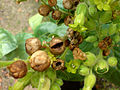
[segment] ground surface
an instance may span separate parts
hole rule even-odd
[[[39,4],[34,1],[36,0],[27,0],[27,2],[24,2],[20,4],[16,4],[15,0],[0,0],[0,27],[5,28],[5,29],[10,31],[12,34],[16,34],[23,31],[30,32],[32,32],[31,28],[29,26],[28,19],[32,16],[37,13],[37,9],[39,6]],[[13,81],[14,83],[15,81],[13,78],[9,77],[9,75],[7,71],[5,70],[7,69],[1,69],[0,72],[0,90],[8,90],[8,86],[13,85]],[[31,89],[30,85],[29,87],[28,87],[24,90],[34,90],[36,89]]]
[[[28,20],[30,17],[37,13],[37,9],[39,6],[39,4],[34,1],[36,0],[29,0],[26,2],[24,2],[20,4],[17,4],[13,1],[15,0],[0,0],[0,27],[4,28],[8,30],[13,34],[16,34],[23,31],[30,32],[32,32],[31,28],[29,27]],[[8,71],[4,68],[5,69],[0,69],[0,90],[8,90],[8,86],[9,86],[13,85],[16,80],[15,80],[11,77],[9,77]],[[106,81],[102,79],[98,79],[96,87],[99,90],[120,90],[120,89],[112,84],[111,84]],[[27,90],[37,90],[30,87],[32,86],[28,86],[28,87],[24,89]]]

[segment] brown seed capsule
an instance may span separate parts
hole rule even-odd
[[[80,34],[80,36],[78,36],[77,40],[78,38],[78,44],[81,44],[83,42],[83,38]]]
[[[78,47],[78,45],[76,44],[71,44],[70,42],[69,47],[69,49],[73,51],[73,49]]]
[[[34,53],[32,55],[30,59],[30,64],[33,69],[37,71],[42,72],[46,70],[48,67],[49,69],[50,64],[50,60],[46,52],[41,50],[39,50]]]
[[[103,56],[108,56],[110,54],[110,50],[108,49],[104,50],[103,51]]]
[[[59,20],[60,19],[62,14],[59,10],[56,10],[52,12],[52,18],[55,20]]]
[[[26,40],[25,44],[26,52],[30,55],[31,55],[38,50],[40,50],[41,46],[42,48],[40,40],[37,38],[33,38],[35,37],[31,38],[30,38]]]
[[[69,28],[67,30],[67,34],[68,38],[73,39],[75,32],[73,29]]]
[[[58,61],[54,61],[52,65],[52,68],[56,70],[64,70],[65,69],[64,62],[63,60],[59,59],[56,60]]]
[[[63,5],[65,9],[72,9],[73,8],[73,4],[72,0],[63,0]]]
[[[59,55],[63,53],[65,49],[65,44],[62,39],[58,38],[54,38],[50,41],[50,45],[49,45],[51,53],[55,55]]]
[[[17,79],[17,78],[21,78],[25,76],[27,72],[27,66],[24,61],[20,60],[18,60],[16,61],[7,67],[8,68],[10,72],[9,73],[10,75]]]
[[[41,5],[38,10],[39,14],[43,16],[48,16],[48,15],[50,12],[51,11],[49,6],[45,5]]]
[[[79,4],[80,0],[73,0],[74,7],[75,6],[77,6]]]
[[[86,60],[87,58],[86,54],[83,52],[81,52],[83,51],[78,48],[74,48],[73,53],[74,59]]]
[[[69,24],[73,24],[73,21],[71,16],[67,16],[64,20],[64,23],[67,27],[68,25]]]
[[[57,0],[48,0],[48,4],[52,7],[52,6],[56,6],[57,2]]]
[[[99,41],[98,47],[103,50],[106,50],[108,46],[107,41],[106,43],[103,39],[100,43]]]
[[[104,41],[107,42],[108,46],[112,43],[112,40],[109,35],[108,37],[104,38]]]
[[[66,41],[65,39],[65,45],[66,47],[69,46],[70,42],[68,38]]]

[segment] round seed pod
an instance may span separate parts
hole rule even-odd
[[[25,44],[26,52],[30,55],[31,55],[38,50],[40,50],[40,49],[42,46],[40,40],[37,38],[33,38],[35,37],[31,38],[30,38],[26,40]]]
[[[57,0],[48,0],[48,4],[52,7],[52,6],[56,6],[57,2]]]
[[[99,41],[98,47],[103,50],[106,50],[108,46],[107,41],[106,43],[103,39],[100,43]]]
[[[64,23],[67,27],[68,25],[69,24],[73,24],[73,21],[71,16],[67,16],[66,18],[65,16]]]
[[[76,44],[71,44],[70,42],[69,47],[69,49],[73,51],[75,47],[76,48],[79,46]]]
[[[83,52],[81,52],[83,51],[78,48],[74,48],[73,53],[74,59],[86,60],[87,58],[86,54]]]
[[[73,39],[75,31],[70,28],[68,28],[67,31],[67,37],[71,39]]]
[[[52,18],[55,20],[59,20],[60,19],[62,14],[59,10],[56,10],[52,12]]]
[[[63,60],[59,59],[56,60],[58,61],[54,61],[52,65],[52,68],[56,70],[64,70],[65,69],[64,62]]]
[[[9,70],[9,74],[15,78],[18,79],[16,78],[21,78],[25,76],[27,72],[27,66],[25,62],[21,60],[18,60],[16,61],[7,67]]]
[[[65,40],[65,45],[66,47],[69,46],[70,42],[70,40],[68,39]]]
[[[47,5],[41,5],[38,9],[39,14],[43,16],[48,16],[48,15],[50,12],[51,11],[49,6]]]
[[[54,38],[50,41],[50,45],[49,45],[51,53],[55,55],[59,55],[63,53],[65,49],[65,44],[62,39],[58,38]]]
[[[74,6],[77,6],[79,4],[80,0],[73,0]]]
[[[108,49],[104,50],[103,51],[103,56],[108,56],[110,54],[110,50]]]
[[[108,37],[104,38],[104,41],[107,42],[108,46],[112,43],[112,40],[109,35]]]
[[[37,71],[42,72],[46,70],[48,67],[49,69],[50,64],[50,60],[46,52],[41,50],[39,50],[34,53],[32,55],[30,59],[30,64],[33,69]]]
[[[72,9],[73,8],[73,4],[72,0],[63,0],[63,5],[65,9]]]

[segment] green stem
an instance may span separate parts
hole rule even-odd
[[[67,14],[72,16],[74,15],[70,13],[63,10],[59,8],[59,12],[60,11],[65,14]]]
[[[6,67],[7,66],[13,63],[14,62],[16,61],[0,61],[0,68]]]
[[[40,72],[40,77],[39,81],[38,90],[42,90],[43,85],[45,81],[45,72]]]
[[[65,56],[67,52],[69,49],[68,47],[67,47],[64,52],[60,57],[60,59],[65,60]]]

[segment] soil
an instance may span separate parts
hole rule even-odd
[[[28,22],[29,18],[37,13],[38,13],[37,10],[39,6],[39,4],[34,1],[36,0],[28,0],[25,2],[20,3],[22,4],[15,4],[17,3],[13,0],[0,0],[0,27],[1,27],[9,31],[13,34],[15,35],[16,34],[23,31],[32,33],[32,29],[30,27]],[[8,71],[6,68],[2,68],[4,69],[0,69],[0,90],[8,90],[8,87],[13,85],[17,80],[16,80],[9,76]],[[120,88],[116,87],[115,85],[110,83],[103,79],[98,79],[95,88],[97,88],[97,90],[120,90]],[[64,90],[69,90],[65,87],[71,87],[71,85],[79,85],[79,83],[77,84],[72,82],[72,84],[69,83],[71,82],[65,82],[64,86],[61,87],[65,89],[61,89]],[[37,89],[30,87],[32,86],[28,86],[23,90],[37,90]]]

